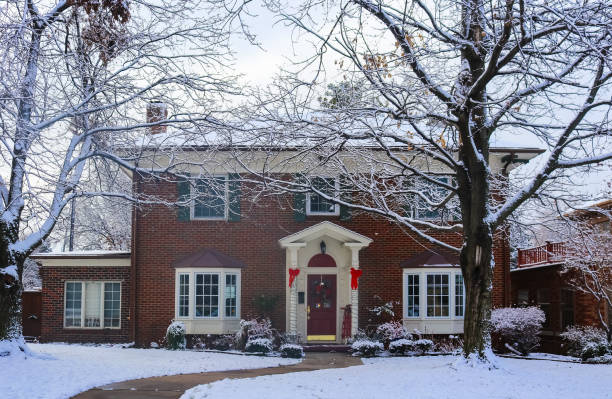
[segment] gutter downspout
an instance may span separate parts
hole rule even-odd
[[[137,305],[136,307],[137,273],[136,263],[137,257],[137,234],[138,230],[137,227],[138,213],[137,208],[135,205],[132,210],[132,224],[131,228],[132,232],[131,249],[131,289],[130,294],[131,310],[132,336],[133,341],[136,342],[137,334]],[[132,182],[134,194],[138,195],[140,186],[139,185],[140,174],[134,172]]]

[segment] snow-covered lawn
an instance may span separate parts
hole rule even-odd
[[[21,356],[0,357],[0,397],[15,399],[34,399],[38,398],[51,399],[66,398],[93,387],[124,380],[155,376],[225,370],[270,367],[282,364],[294,364],[296,360],[268,357],[246,356],[204,352],[180,351],[169,351],[162,349],[143,349],[123,348],[116,346],[92,346],[57,344],[29,344],[31,350],[37,353],[38,357],[25,359]]]
[[[548,398],[597,399],[612,398],[612,365],[587,365],[558,362],[499,358],[500,369],[490,371],[482,368],[473,368],[463,365],[455,367],[456,357],[447,356],[429,357],[364,359],[365,366],[268,376],[238,380],[224,380],[193,388],[185,393],[181,399],[225,398],[242,397],[247,391],[249,397],[277,399],[290,398],[332,398],[371,399],[375,398],[462,399],[485,398],[490,399],[531,398],[544,399]]]

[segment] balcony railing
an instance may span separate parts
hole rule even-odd
[[[526,267],[553,263],[557,263],[563,260],[566,254],[566,247],[563,242],[555,243],[547,242],[547,244],[536,247],[518,250],[518,267]]]

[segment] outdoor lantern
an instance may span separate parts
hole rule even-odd
[[[326,245],[324,241],[321,241],[320,245],[321,253],[324,254],[325,254],[326,250]]]

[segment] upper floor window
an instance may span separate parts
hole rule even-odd
[[[319,194],[313,192],[308,194],[306,200],[306,209],[308,215],[339,215],[339,205]],[[339,184],[337,178],[319,177],[313,177],[311,181],[313,188],[329,197],[337,197],[339,190]]]
[[[227,215],[227,179],[223,176],[215,176],[217,177],[196,180],[195,185],[195,192],[191,192],[194,199],[192,203],[192,215],[194,219],[225,219]]]
[[[418,176],[409,179],[405,189],[420,193],[408,193],[407,198],[407,213],[414,218],[424,220],[437,220],[441,221],[456,220],[460,217],[456,197],[443,204],[449,194],[449,190],[422,177]],[[453,185],[453,179],[449,176],[432,176],[433,179],[448,185]]]

